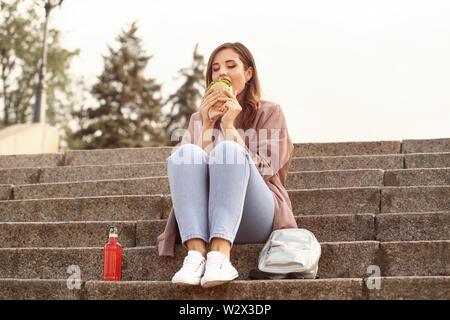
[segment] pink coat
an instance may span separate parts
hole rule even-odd
[[[283,112],[280,105],[269,101],[261,100],[259,104],[258,110],[251,129],[244,132],[241,128],[242,118],[243,113],[239,114],[235,121],[235,126],[244,141],[253,160],[267,185],[273,194],[275,202],[275,215],[274,219],[273,230],[288,228],[298,228],[292,210],[292,206],[287,192],[285,188],[286,178],[293,154],[294,146],[289,136],[287,126]],[[178,227],[174,213],[173,206],[172,208],[164,232],[157,237],[159,256],[174,256],[174,247],[176,240],[180,242]],[[190,143],[196,144],[200,134],[202,118],[199,112],[192,114],[188,128],[183,137],[181,144]],[[216,123],[217,135],[214,145],[224,140],[224,132],[219,119]]]

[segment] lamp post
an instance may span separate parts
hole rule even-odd
[[[61,6],[63,0],[47,0],[44,7],[46,12],[44,28],[43,48],[42,53],[40,69],[39,74],[39,81],[37,86],[36,95],[36,99],[34,109],[33,123],[45,122],[46,98],[46,93],[47,87],[45,79],[46,74],[47,58],[47,49],[48,25],[49,17],[51,10],[57,6]]]

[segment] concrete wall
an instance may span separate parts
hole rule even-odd
[[[56,129],[45,123],[33,123],[29,124],[18,124],[10,126],[0,130],[0,155],[23,154],[53,153],[57,153],[59,150],[59,144],[60,140],[59,135]]]

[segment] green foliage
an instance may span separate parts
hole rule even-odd
[[[171,145],[175,145],[180,141],[172,141],[171,136],[175,129],[186,129],[191,115],[197,111],[200,103],[200,99],[203,97],[202,93],[204,90],[204,78],[205,68],[204,57],[197,52],[198,48],[198,44],[196,44],[193,55],[193,62],[190,68],[184,68],[179,71],[179,75],[176,79],[183,77],[186,79],[180,88],[166,100],[166,104],[172,105],[169,113],[166,117],[166,129],[168,144]]]
[[[161,110],[164,105],[160,96],[161,86],[153,79],[149,79],[144,76],[145,69],[152,56],[147,56],[142,48],[141,39],[136,35],[137,29],[137,24],[133,22],[129,30],[123,30],[117,39],[120,47],[116,50],[108,46],[109,54],[104,57],[104,69],[97,82],[92,88],[91,93],[99,103],[98,107],[84,110],[73,114],[82,121],[81,129],[71,134],[70,138],[73,139],[70,148],[97,149],[131,147],[161,146],[166,144],[166,137],[163,126],[163,115]]]
[[[205,63],[202,55],[198,54],[196,44],[193,56],[193,62],[190,68],[181,68],[177,79],[182,77],[186,80],[177,91],[164,100],[161,96],[161,86],[153,79],[145,78],[144,72],[152,56],[145,53],[137,33],[137,26],[134,22],[129,29],[121,33],[117,39],[120,49],[114,50],[110,46],[108,55],[104,57],[104,69],[97,82],[92,88],[86,88],[81,77],[68,73],[72,60],[79,54],[79,50],[70,51],[61,46],[61,31],[48,27],[47,79],[47,93],[46,121],[59,130],[63,141],[62,147],[72,149],[91,149],[175,145],[179,141],[170,141],[171,134],[177,129],[185,129],[192,114],[197,111],[204,91],[204,81]],[[0,0],[0,128],[13,124],[32,122],[42,49],[43,26],[45,19],[44,1],[10,0]],[[163,114],[162,109],[166,104],[169,108],[167,114]],[[88,100],[95,101],[89,105],[85,105]]]
[[[21,0],[0,0],[0,124],[5,125],[20,123],[31,122],[33,115],[36,89],[42,52],[43,25],[45,17],[45,12],[43,8],[43,3],[39,3]],[[70,51],[61,47],[61,32],[49,27],[48,34],[47,83],[47,100],[46,121],[50,124],[61,128],[67,121],[74,104],[73,93],[73,87],[77,85],[76,78],[68,73],[72,58],[79,54],[79,50]]]

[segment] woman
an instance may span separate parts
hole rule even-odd
[[[222,98],[211,90],[205,93],[200,106],[200,111],[192,115],[187,132],[183,137],[181,145],[167,160],[167,166],[173,206],[164,233],[158,237],[159,255],[173,255],[175,239],[179,236],[188,253],[181,268],[172,278],[172,283],[209,287],[228,282],[238,277],[238,273],[229,260],[233,243],[265,243],[273,230],[297,227],[285,185],[286,178],[293,152],[293,145],[288,133],[283,112],[278,104],[260,99],[260,87],[254,59],[248,49],[240,43],[225,43],[214,50],[208,62],[206,74],[206,87],[211,81],[228,80],[231,84],[234,92]],[[218,102],[223,103],[220,114],[210,119],[207,111]],[[207,242],[211,246],[207,254]]]

